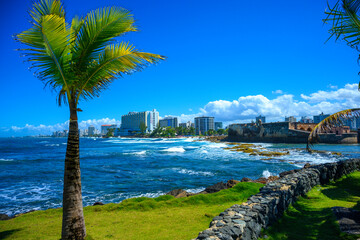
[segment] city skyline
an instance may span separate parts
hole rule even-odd
[[[92,1],[77,0],[64,2],[70,18],[76,13],[84,14],[90,10],[105,5],[120,5],[133,13],[140,31],[136,33],[126,35],[122,40],[133,42],[137,48],[162,54],[168,57],[166,61],[115,81],[101,97],[88,102],[81,103],[79,117],[80,126],[95,124],[113,124],[119,122],[122,115],[131,110],[139,111],[156,108],[163,116],[177,116],[180,122],[185,122],[199,116],[210,115],[227,124],[234,122],[249,122],[259,115],[266,115],[270,121],[276,121],[286,116],[301,116],[335,112],[343,109],[357,107],[360,100],[360,94],[357,89],[358,76],[357,53],[341,41],[336,42],[332,39],[325,44],[329,36],[328,27],[321,22],[325,17],[326,1],[315,2],[308,0],[299,3],[284,1],[277,4],[265,1],[256,3],[231,1],[224,3],[213,1],[186,1],[181,3],[169,3],[165,1],[155,1],[151,3],[139,0],[118,2],[114,0]],[[47,89],[43,90],[43,84],[27,69],[29,65],[24,63],[16,49],[22,47],[12,39],[12,35],[28,27],[24,13],[31,7],[31,1],[23,0],[1,2],[1,23],[2,28],[1,49],[5,57],[0,60],[2,68],[0,106],[4,114],[0,120],[0,137],[30,135],[33,132],[54,131],[66,125],[68,118],[67,107],[57,107],[54,93]],[[179,21],[179,16],[184,16],[183,21]],[[256,11],[258,17],[252,18]],[[329,1],[330,5],[337,1]]]

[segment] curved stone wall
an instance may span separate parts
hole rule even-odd
[[[351,172],[360,170],[360,159],[349,160],[312,166],[308,168],[304,168],[294,173],[288,174],[277,180],[269,183],[260,189],[259,193],[249,198],[248,201],[240,205],[234,205],[217,216],[211,221],[209,228],[199,233],[197,240],[211,240],[215,239],[220,240],[258,239],[262,228],[265,228],[280,218],[289,205],[297,200],[299,196],[306,194],[314,186],[327,183]]]

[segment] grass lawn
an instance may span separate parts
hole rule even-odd
[[[263,237],[265,234],[268,236],[267,240],[275,239],[278,240],[285,239],[298,240],[311,239],[336,240],[359,239],[360,235],[355,236],[341,233],[335,218],[332,213],[331,207],[338,206],[357,209],[360,210],[360,172],[356,172],[349,175],[327,185],[314,187],[306,196],[301,198],[289,208],[281,219],[270,228],[269,228],[263,232]]]
[[[131,199],[126,200],[119,204],[107,204],[103,206],[93,206],[85,207],[84,211],[87,233],[87,240],[98,239],[116,239],[129,240],[134,239],[151,240],[155,239],[159,240],[164,239],[187,239],[195,238],[199,232],[207,228],[212,218],[232,205],[241,203],[247,200],[248,197],[257,193],[262,184],[256,183],[239,183],[235,187],[212,194],[200,195],[176,199],[174,197],[165,195],[153,199],[144,197]],[[45,211],[38,211],[26,214],[10,220],[0,221],[0,239],[60,239],[61,229],[61,221],[62,209],[50,209]]]

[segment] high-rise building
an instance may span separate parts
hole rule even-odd
[[[166,117],[163,119],[159,120],[159,126],[162,127],[170,127],[174,128],[178,127],[178,118],[176,117]]]
[[[192,125],[191,121],[189,121],[185,123],[179,123],[179,127],[188,128],[192,127]]]
[[[223,127],[223,123],[221,122],[215,122],[214,125],[216,132],[218,129],[222,129]]]
[[[209,130],[211,129],[213,130],[215,129],[214,122],[214,117],[208,117],[202,116],[204,117],[196,117],[195,120],[195,131],[197,135],[203,134]]]
[[[144,123],[146,127],[146,132],[151,132],[158,126],[159,122],[159,112],[157,112],[155,108],[154,110],[150,111],[138,112],[130,112],[127,114],[122,116],[121,118],[121,122],[120,135],[123,136],[133,135],[133,133],[140,132],[140,127],[141,123]]]
[[[322,114],[313,116],[313,119],[314,123],[319,123],[326,118],[330,116],[329,114],[325,114],[321,113]]]
[[[296,118],[293,116],[288,116],[290,117],[285,117],[285,122],[296,122]]]
[[[313,120],[311,118],[304,116],[302,118],[301,116],[300,122],[303,123],[313,123]]]
[[[261,120],[261,123],[265,123],[266,121],[266,120],[265,116],[259,115],[260,116],[256,117],[256,123],[259,123],[259,120]]]
[[[95,135],[95,127],[92,125],[91,124],[88,128],[88,135],[91,136]]]

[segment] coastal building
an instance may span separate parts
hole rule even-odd
[[[175,128],[179,126],[178,123],[178,118],[176,117],[166,117],[163,119],[159,120],[159,126],[162,127],[168,127]]]
[[[94,126],[92,125],[91,124],[88,128],[88,135],[91,136],[95,135],[95,130],[96,130]]]
[[[67,137],[68,135],[68,130],[63,130],[62,131],[58,131],[52,132],[54,133],[50,136],[55,137]]]
[[[313,120],[310,118],[306,116],[303,116],[302,118],[301,116],[300,123],[313,123]]]
[[[190,128],[192,125],[191,121],[189,121],[185,123],[179,123],[179,127],[188,128]]]
[[[206,132],[211,129],[213,130],[215,129],[214,122],[214,117],[208,117],[205,116],[201,117],[197,117],[194,119],[195,125],[195,131],[196,135],[204,134]]]
[[[245,142],[259,142],[282,143],[307,143],[310,132],[314,129],[317,124],[313,123],[285,122],[276,122],[272,123],[265,123],[260,126],[260,125],[254,123],[240,124],[230,124],[228,135],[230,141]],[[320,133],[317,140],[321,143],[358,143],[358,132],[351,132],[349,126],[339,126],[330,128]]]
[[[117,128],[117,124],[108,124],[104,125],[101,125],[101,135],[106,135],[109,129],[115,129]]]
[[[319,123],[326,118],[330,116],[329,114],[325,114],[321,113],[322,114],[313,116],[313,122],[317,124]]]
[[[223,123],[221,122],[215,122],[214,125],[216,132],[218,129],[222,129],[223,127]]]
[[[265,116],[259,115],[260,116],[256,117],[256,123],[259,123],[259,120],[261,120],[261,123],[266,123],[266,120]]]
[[[137,133],[140,133],[140,124],[143,123],[145,124],[147,133],[151,133],[159,124],[159,112],[157,112],[155,108],[151,111],[135,112],[130,112],[126,115],[122,115],[121,120],[121,126],[119,132],[118,132],[120,136],[128,136],[133,135]]]
[[[285,122],[296,122],[296,118],[293,116],[288,116],[290,117],[285,117]]]

